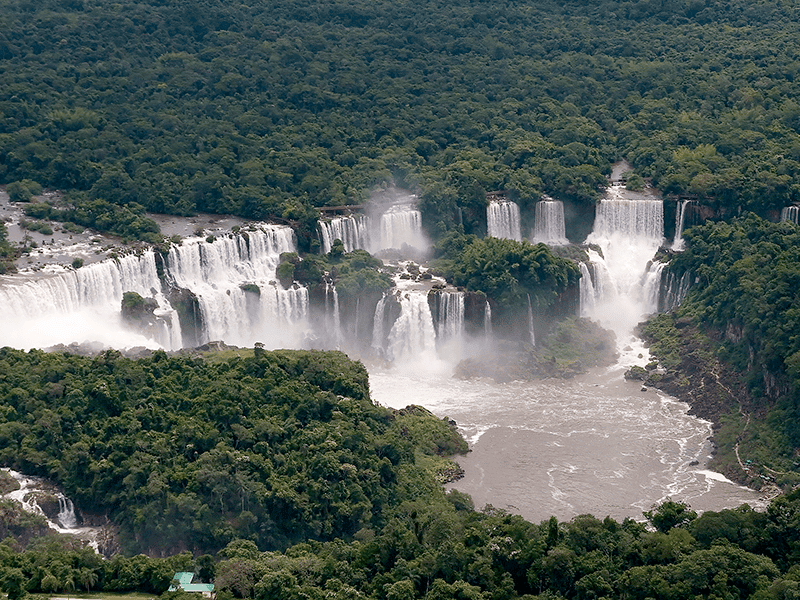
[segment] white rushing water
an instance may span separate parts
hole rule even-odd
[[[581,265],[581,312],[616,331],[623,355],[620,364],[570,380],[496,384],[485,380],[459,381],[450,378],[454,361],[470,346],[485,353],[493,337],[491,306],[485,302],[482,331],[465,334],[465,293],[444,287],[429,297],[432,284],[396,277],[397,289],[365,309],[357,298],[355,315],[373,311],[371,351],[380,359],[395,363],[392,369],[370,366],[371,397],[381,404],[399,408],[414,403],[456,420],[471,444],[472,452],[461,460],[467,476],[455,486],[473,495],[479,508],[488,502],[537,521],[555,515],[563,519],[587,512],[599,516],[638,517],[655,502],[668,498],[687,501],[697,510],[718,509],[756,500],[756,495],[706,470],[711,425],[686,414],[686,405],[622,379],[624,367],[646,360],[646,351],[632,335],[632,326],[661,302],[657,290],[665,266],[649,262],[663,239],[663,207],[659,198],[612,187],[599,206],[594,231],[587,240],[601,249],[588,251],[592,263]],[[190,238],[168,251],[160,278],[155,254],[151,251],[36,279],[20,276],[4,278],[0,290],[0,309],[12,325],[0,329],[0,344],[26,348],[99,339],[114,347],[154,344],[152,340],[125,330],[119,316],[122,293],[130,290],[155,300],[165,328],[158,343],[171,348],[182,346],[181,330],[165,289],[169,285],[192,290],[199,310],[199,343],[216,339],[248,347],[259,341],[269,347],[307,347],[310,334],[308,290],[294,284],[285,290],[275,275],[281,252],[295,251],[293,233],[286,227],[259,224],[240,235]],[[375,218],[371,243],[381,248],[426,247],[419,212],[412,204],[394,205]],[[326,327],[325,343],[336,348],[350,332],[343,332],[336,287],[326,284],[320,327]],[[502,201],[489,231],[519,240],[519,210]],[[689,275],[669,281],[669,302],[677,302],[688,287]],[[344,220],[329,235],[348,235]],[[529,324],[535,315],[529,300]],[[357,329],[359,318],[348,321]]]
[[[377,245],[373,241],[372,252],[388,249],[400,249],[406,246],[419,250],[426,250],[429,244],[422,230],[421,212],[412,204],[402,204],[393,206],[384,212],[379,218],[379,232]]]
[[[800,224],[800,206],[787,206],[782,209],[781,214],[781,221],[788,221],[792,222],[796,224]]]
[[[406,290],[400,292],[398,296],[401,310],[400,314],[389,332],[387,354],[389,360],[406,364],[413,363],[420,365],[424,365],[438,362],[436,348],[436,335],[426,291],[417,290]]]
[[[347,253],[355,249],[369,249],[371,245],[371,233],[372,223],[370,218],[365,215],[352,215],[343,217],[336,217],[326,221],[319,222],[322,253],[326,254],[330,251],[334,241],[340,238]]]
[[[487,231],[489,237],[512,239],[512,240],[521,241],[521,232],[519,207],[516,203],[509,201],[491,201],[487,208]]]
[[[101,528],[93,527],[87,527],[79,525],[73,502],[51,484],[42,478],[28,476],[8,468],[2,469],[19,483],[20,488],[3,495],[2,497],[19,502],[23,510],[44,517],[49,527],[59,533],[72,535],[87,542],[89,546],[98,551],[98,538]],[[57,501],[59,506],[58,514],[47,516],[39,503],[46,499]]]
[[[443,342],[445,341],[458,339],[462,336],[464,328],[464,314],[465,310],[464,299],[464,293],[455,291],[442,291],[437,294],[438,310],[438,317],[436,327],[437,339]]]
[[[421,214],[413,201],[407,201],[404,203],[391,205],[376,215],[352,215],[319,221],[319,231],[322,253],[329,253],[336,239],[341,239],[346,253],[357,249],[364,249],[374,253],[390,249],[401,249],[406,246],[422,252],[430,245],[423,231]],[[406,199],[416,199],[412,195]]]
[[[546,199],[539,202],[535,205],[534,226],[531,240],[534,244],[541,242],[552,246],[569,244],[565,231],[565,223],[563,203],[552,199]]]
[[[146,297],[155,297],[162,312],[171,322],[173,315],[162,294],[153,249],[139,254],[130,254],[117,259],[107,260],[78,269],[63,269],[58,273],[46,276],[19,275],[0,277],[0,312],[5,318],[4,326],[0,330],[0,344],[25,349],[54,345],[66,341],[96,341],[114,346],[155,346],[159,344],[169,347],[175,341],[172,332],[159,330],[154,340],[135,333],[125,327],[119,314],[123,292],[132,291]]]
[[[256,342],[263,342],[268,348],[300,346],[307,329],[308,292],[298,285],[285,290],[276,280],[276,270],[281,252],[295,251],[293,232],[289,227],[259,224],[238,235],[226,235],[212,238],[193,237],[171,247],[165,260],[163,281],[159,276],[155,253],[152,249],[45,276],[17,275],[0,278],[0,312],[8,320],[0,332],[0,344],[25,349],[71,343],[96,342],[115,348],[138,346],[178,349],[184,345],[178,315],[166,296],[168,285],[188,289],[196,296],[200,311],[198,344],[221,339],[232,344],[252,346]],[[146,335],[132,331],[121,319],[121,304],[124,292],[133,292],[156,301],[157,326]]]
[[[687,199],[683,200],[679,200],[676,207],[676,218],[674,238],[671,248],[676,251],[682,251],[684,248],[684,242],[682,237],[685,221],[686,210],[691,201]]]
[[[612,186],[598,205],[594,227],[586,242],[600,246],[603,256],[592,250],[588,251],[591,262],[593,297],[582,306],[583,314],[616,333],[619,345],[625,348],[632,340],[632,332],[636,324],[658,308],[651,301],[654,295],[646,284],[657,285],[658,281],[647,277],[648,266],[664,239],[663,204],[660,198],[629,191],[621,186]]]
[[[222,236],[209,243],[203,238],[188,238],[179,246],[171,246],[167,260],[168,274],[179,287],[189,289],[197,296],[202,316],[203,329],[200,343],[216,340],[223,340],[232,345],[249,346],[261,341],[268,348],[300,346],[307,331],[308,290],[298,286],[285,289],[275,280],[281,253],[295,250],[292,230],[286,227],[262,225],[243,236]]]
[[[538,522],[554,515],[563,520],[587,513],[603,516],[642,518],[642,512],[667,499],[686,501],[696,510],[718,510],[746,503],[758,506],[760,495],[706,469],[710,454],[711,424],[686,414],[689,406],[654,390],[642,390],[640,383],[626,382],[622,375],[628,366],[648,361],[647,351],[632,333],[634,325],[658,306],[658,285],[665,265],[650,261],[663,241],[663,206],[660,199],[648,194],[635,194],[615,185],[598,206],[594,230],[587,241],[599,246],[603,254],[589,249],[590,265],[581,264],[581,312],[616,332],[621,353],[620,362],[609,369],[597,369],[571,380],[550,380],[496,384],[487,380],[453,381],[448,366],[440,363],[440,373],[397,366],[394,370],[371,369],[370,381],[373,398],[383,405],[399,408],[413,402],[426,406],[439,416],[454,419],[470,442],[471,452],[457,461],[466,469],[465,478],[452,486],[472,495],[478,508],[488,503]]]

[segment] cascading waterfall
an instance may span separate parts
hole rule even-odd
[[[387,295],[385,292],[376,305],[373,322],[372,342],[371,346],[378,354],[383,355],[383,351],[385,334],[384,325],[386,301],[387,301]]]
[[[9,468],[2,469],[19,483],[19,488],[4,494],[3,498],[19,502],[23,510],[30,513],[39,515],[45,518],[49,527],[61,533],[71,533],[87,540],[94,549],[98,549],[96,538],[98,530],[94,528],[79,526],[73,502],[60,491],[54,488],[52,484],[41,478],[26,476]],[[58,513],[47,515],[40,504],[43,499],[58,501]]]
[[[438,297],[438,317],[436,327],[437,341],[442,342],[460,339],[463,333],[464,327],[464,316],[465,308],[463,292],[440,291],[437,295]]]
[[[691,283],[691,276],[689,272],[685,272],[679,277],[671,271],[667,271],[662,277],[659,293],[657,310],[661,312],[673,310],[679,306],[688,293]]]
[[[372,226],[371,219],[365,215],[351,215],[344,217],[335,217],[329,221],[319,220],[319,228],[322,253],[326,254],[330,251],[334,241],[340,238],[347,253],[357,249],[370,249],[370,230]]]
[[[487,341],[490,341],[493,337],[492,315],[491,311],[491,307],[488,301],[486,300],[484,310],[484,335]]]
[[[115,259],[111,259],[48,277],[31,279],[26,276],[12,276],[4,278],[4,285],[0,286],[0,314],[4,314],[5,322],[0,333],[0,344],[19,348],[48,347],[68,340],[79,341],[97,341],[108,345],[123,346],[153,345],[152,341],[127,329],[121,319],[120,310],[123,292],[133,291],[144,297],[154,297],[159,305],[156,314],[162,318],[163,327],[153,332],[157,343],[168,348],[180,347],[180,330],[176,316],[161,292],[162,286],[158,275],[154,250],[147,250],[140,254],[131,254]]]
[[[649,312],[653,312],[652,294],[645,292],[645,284],[650,261],[663,241],[663,202],[659,199],[629,192],[620,186],[612,186],[603,200],[598,204],[594,228],[586,242],[600,246],[602,255],[593,250],[588,251],[593,270],[594,306],[586,301],[584,308],[586,315],[597,320],[604,326],[616,332],[618,340],[622,343],[630,336],[635,325]]]
[[[210,241],[205,238],[190,238],[170,248],[160,276],[155,253],[152,249],[38,279],[18,275],[4,278],[0,291],[0,311],[8,320],[0,332],[0,344],[21,348],[43,347],[72,342],[95,342],[117,348],[144,346],[178,349],[183,345],[178,315],[167,299],[169,289],[184,288],[196,296],[202,315],[203,330],[199,342],[222,340],[232,344],[250,346],[259,341],[273,347],[284,345],[301,346],[304,324],[308,310],[308,292],[298,285],[285,290],[275,280],[280,254],[295,249],[292,229],[282,226],[260,225],[240,234],[217,237]],[[124,292],[135,292],[143,297],[156,299],[156,329],[146,329],[147,336],[132,331],[121,319],[121,305]]]
[[[387,358],[395,362],[413,362],[421,365],[437,363],[436,348],[436,336],[430,309],[425,291],[403,291],[399,297],[401,312],[391,329],[388,338]]]
[[[190,289],[198,298],[204,327],[201,343],[213,340],[223,340],[234,345],[251,346],[257,342],[264,343],[267,347],[300,346],[308,311],[308,290],[297,285],[285,290],[275,279],[280,253],[295,250],[292,230],[288,227],[264,225],[243,235],[217,237],[211,243],[202,238],[185,239],[182,245],[171,247],[167,261],[168,275],[178,287]],[[248,293],[255,288],[259,291],[255,294]]]
[[[535,215],[534,227],[532,235],[532,242],[537,243],[541,242],[550,245],[565,245],[569,243],[565,233],[565,224],[563,202],[550,199],[547,199],[539,202],[535,205]]]
[[[800,224],[800,206],[787,206],[782,209],[781,214],[781,221],[790,221],[796,224]]]
[[[679,251],[683,250],[684,244],[682,237],[684,226],[686,209],[691,201],[686,199],[678,202],[676,209],[676,216],[675,233],[672,246],[672,250]]]
[[[59,505],[59,512],[57,516],[58,521],[63,528],[70,529],[77,527],[77,518],[75,514],[73,501],[59,493],[58,497]]]
[[[644,314],[648,314],[658,312],[659,308],[659,296],[661,289],[664,271],[667,263],[659,261],[654,261],[648,268],[645,274],[642,287],[643,309]]]
[[[422,231],[420,211],[413,205],[395,205],[381,215],[380,219],[379,244],[372,247],[373,252],[389,249],[399,249],[406,245],[423,251],[428,245]]]
[[[582,261],[579,265],[581,276],[579,284],[580,302],[580,316],[586,316],[593,313],[596,302],[596,293],[590,269],[591,263],[588,265]]]
[[[521,241],[520,217],[519,207],[516,203],[509,201],[492,201],[487,208],[487,233],[489,237],[512,239],[512,240]]]

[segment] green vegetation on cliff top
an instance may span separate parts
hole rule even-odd
[[[698,194],[702,201],[734,214],[741,207],[765,214],[797,199],[800,176],[800,63],[797,59],[800,7],[788,2],[603,1],[537,2],[373,2],[329,0],[311,5],[297,0],[267,3],[122,2],[9,0],[0,15],[0,184],[26,180],[72,192],[70,199],[78,209],[93,200],[180,214],[205,211],[290,221],[299,228],[301,250],[307,250],[313,237],[314,206],[360,203],[372,187],[393,181],[419,191],[426,225],[434,235],[461,222],[468,233],[483,233],[487,190],[505,189],[524,207],[545,192],[574,204],[577,212],[566,215],[578,237],[612,160],[627,156],[639,174],[651,177],[663,191]]]

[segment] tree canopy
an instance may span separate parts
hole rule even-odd
[[[346,2],[331,0],[311,5],[298,0],[243,5],[220,2],[72,2],[13,0],[5,3],[0,20],[0,70],[4,83],[0,98],[0,183],[30,182],[70,191],[75,205],[99,200],[177,214],[205,211],[289,220],[301,226],[301,250],[309,243],[314,206],[360,203],[373,187],[393,181],[419,191],[425,223],[433,234],[462,223],[468,233],[480,233],[485,222],[486,191],[503,189],[524,206],[547,193],[576,207],[567,219],[586,219],[613,160],[627,156],[639,175],[648,176],[666,192],[697,194],[703,202],[735,214],[741,207],[764,215],[797,199],[800,152],[797,62],[799,7],[787,2],[602,1],[538,2]]]
[[[61,484],[77,505],[88,511],[107,514],[120,528],[127,549],[163,553],[184,550],[215,551],[237,537],[254,540],[262,549],[275,549],[308,539],[349,538],[361,529],[383,526],[389,507],[427,492],[436,480],[415,475],[415,451],[425,453],[429,447],[465,452],[467,446],[450,426],[424,411],[395,412],[371,404],[366,369],[337,352],[261,351],[210,360],[155,352],[151,357],[132,361],[111,350],[93,358],[33,351],[26,353],[6,348],[0,351],[0,397],[4,398],[0,428],[0,461],[23,472],[45,476]]]

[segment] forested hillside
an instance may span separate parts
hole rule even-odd
[[[28,353],[0,348],[0,396],[3,400],[0,422],[0,462],[26,473],[44,476],[60,484],[81,510],[107,515],[120,528],[120,540],[125,550],[161,554],[181,551],[214,552],[238,537],[253,540],[264,550],[280,548],[309,539],[352,538],[358,531],[383,527],[394,507],[440,489],[434,476],[453,467],[423,456],[466,452],[466,444],[450,425],[420,408],[397,413],[371,404],[366,370],[340,353],[290,351],[234,353],[203,359],[157,353],[135,362],[110,350],[94,358],[37,351]]]
[[[579,232],[613,159],[624,157],[665,191],[698,194],[706,203],[735,213],[741,206],[765,214],[796,199],[800,161],[800,125],[798,40],[799,8],[794,3],[697,0],[593,2],[372,2],[327,0],[313,3],[129,2],[7,0],[0,11],[0,184],[29,179],[47,187],[73,191],[72,201],[112,213],[104,201],[127,205],[134,218],[139,204],[153,211],[187,214],[197,210],[293,220],[300,227],[302,250],[308,247],[315,206],[360,202],[373,186],[393,181],[421,192],[425,222],[434,234],[462,220],[468,234],[482,229],[486,190],[505,189],[524,205],[544,192],[573,203],[578,212],[568,215]]]

